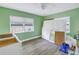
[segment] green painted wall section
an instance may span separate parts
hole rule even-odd
[[[74,9],[67,11],[62,12],[54,14],[44,17],[45,19],[49,18],[53,17],[51,18],[56,18],[63,17],[70,16],[70,34],[72,37],[76,34],[79,29],[79,8],[75,8],[77,9]]]
[[[19,37],[20,41],[21,40],[29,38],[36,36],[42,35],[41,34],[41,33],[43,22],[44,20],[42,16],[35,15],[28,13],[20,11],[15,10],[2,7],[0,7],[0,34],[9,33],[10,31],[10,21],[9,16],[11,15],[24,17],[33,18],[34,20],[34,32],[27,32],[15,34]]]
[[[0,7],[0,34],[2,34],[10,32],[10,21],[9,16],[11,15],[24,17],[33,18],[34,20],[34,32],[27,32],[15,34],[20,38],[18,39],[22,40],[36,36],[42,35],[41,34],[43,22],[45,19],[49,18],[53,17],[51,18],[56,18],[63,17],[70,16],[70,35],[73,36],[76,34],[79,29],[79,8],[74,9],[67,11],[63,12],[50,15],[42,17],[43,16],[40,16],[28,13],[20,11],[15,10],[2,7]]]

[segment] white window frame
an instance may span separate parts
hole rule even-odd
[[[19,16],[10,16],[10,31],[12,33],[34,32],[34,19],[31,18],[26,18],[26,17],[19,17]],[[12,31],[12,27],[11,24],[12,24],[12,21],[15,21],[15,20],[12,20],[12,17],[15,17],[18,18],[19,17],[19,18],[23,18],[20,21],[22,20],[22,24],[23,24],[23,31],[20,31],[20,32],[18,31],[18,32],[14,32]],[[30,27],[30,30],[28,30],[29,28],[25,29],[25,24],[27,25],[27,27]],[[29,21],[32,24],[33,24],[28,26]],[[18,22],[20,22],[18,21]],[[27,30],[27,31],[26,30]]]

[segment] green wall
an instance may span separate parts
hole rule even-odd
[[[34,32],[27,32],[15,34],[19,37],[20,40],[26,39],[32,37],[41,35],[41,33],[43,22],[44,20],[42,16],[40,16],[28,13],[20,11],[15,10],[2,7],[0,7],[0,34],[9,33],[10,31],[10,21],[9,16],[11,15],[24,17],[33,18],[34,20]]]
[[[75,8],[77,9],[73,9],[71,10],[58,13],[46,16],[45,19],[49,18],[53,17],[51,18],[56,18],[63,17],[70,16],[70,35],[73,36],[76,34],[79,29],[79,8]]]
[[[41,33],[43,22],[45,19],[49,18],[53,17],[51,18],[56,18],[63,17],[70,16],[70,35],[73,36],[75,35],[73,34],[76,34],[79,29],[79,8],[74,9],[67,11],[54,14],[46,16],[42,17],[44,16],[40,16],[28,13],[20,11],[15,10],[2,7],[0,7],[0,34],[9,33],[10,31],[10,21],[9,16],[11,15],[24,17],[33,18],[34,20],[34,32],[27,32],[15,34],[20,38],[18,39],[22,40],[36,36],[42,35],[41,34]]]

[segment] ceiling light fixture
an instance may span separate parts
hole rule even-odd
[[[46,3],[41,3],[41,9],[44,10],[45,10],[47,6]]]

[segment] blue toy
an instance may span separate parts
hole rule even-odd
[[[68,54],[69,46],[70,45],[66,43],[62,43],[64,44],[60,45],[59,50],[67,54]]]

